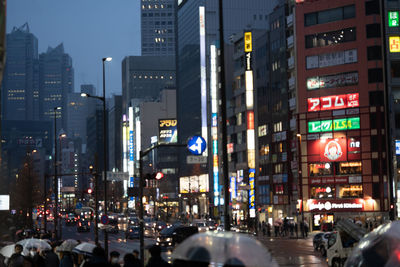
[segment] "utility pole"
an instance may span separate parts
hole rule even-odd
[[[223,0],[219,0],[219,24],[220,28],[219,30],[220,52],[220,87],[221,109],[221,115],[222,141],[222,145],[221,143],[222,151],[223,180],[224,194],[224,225],[225,231],[229,231],[230,229],[229,198],[229,180],[228,169],[227,146],[227,127],[226,123],[227,119],[226,112],[226,92],[225,71],[224,48],[224,39],[223,16]]]

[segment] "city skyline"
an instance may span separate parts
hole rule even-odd
[[[123,58],[128,55],[140,55],[140,15],[139,1],[132,1],[124,0],[117,3],[109,3],[105,1],[98,1],[90,0],[82,3],[56,2],[49,0],[34,1],[22,0],[8,1],[7,8],[7,34],[15,27],[19,27],[28,22],[31,33],[38,38],[39,53],[46,52],[48,47],[56,47],[63,42],[65,48],[65,52],[71,55],[75,74],[75,92],[79,92],[81,84],[94,84],[97,89],[97,95],[101,94],[102,77],[101,72],[101,58],[110,56],[114,59],[107,65],[106,90],[107,98],[113,94],[121,94],[121,63]],[[66,24],[70,17],[74,20]],[[90,16],[90,21],[86,18]]]

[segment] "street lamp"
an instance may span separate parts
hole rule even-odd
[[[107,152],[106,145],[107,140],[106,121],[106,105],[105,84],[105,61],[109,62],[113,59],[111,57],[102,58],[103,83],[103,96],[101,97],[97,96],[93,96],[89,94],[85,93],[81,93],[82,98],[83,97],[90,97],[98,99],[102,101],[103,103],[103,159],[104,181],[104,214],[107,215],[107,160]],[[108,257],[108,235],[107,231],[104,231],[104,246],[107,257]]]
[[[56,125],[57,119],[57,110],[63,109],[59,106],[53,108],[54,114],[54,180],[53,182],[55,199],[54,212],[53,211],[54,217],[54,231],[56,235],[57,241],[58,239],[58,191],[58,187],[57,166],[57,129]]]

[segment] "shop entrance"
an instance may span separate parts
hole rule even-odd
[[[334,220],[334,215],[331,213],[326,214],[326,213],[324,214],[313,214],[313,226],[312,224],[313,230],[322,230],[329,231],[333,229],[329,229],[333,226]]]

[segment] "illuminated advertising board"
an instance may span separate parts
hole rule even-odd
[[[325,139],[310,141],[307,142],[308,160],[310,161],[319,162],[342,161],[347,161],[347,142],[346,138],[336,138],[334,139]]]
[[[364,209],[365,201],[362,199],[340,200],[317,200],[311,199],[307,201],[307,209],[310,211],[317,211],[321,212],[332,211],[347,211],[345,210],[354,211],[363,211]]]
[[[250,32],[245,32],[244,35],[244,50],[247,54],[247,52],[252,52],[252,33]]]
[[[134,114],[133,107],[129,107],[128,110],[129,129],[128,130],[129,134],[128,139],[128,151],[129,155],[128,160],[128,171],[130,179],[130,187],[134,187],[134,178],[133,180],[134,172],[134,162],[135,158],[134,145]]]
[[[358,107],[359,105],[359,93],[351,93],[353,94],[335,95],[327,96],[315,98],[308,98],[308,112],[321,111],[339,109]]]
[[[220,204],[219,197],[219,173],[218,150],[218,110],[217,87],[217,82],[218,78],[217,69],[217,49],[216,45],[210,45],[210,85],[211,107],[211,130],[212,142],[213,164],[213,186],[214,206],[218,206]]]
[[[389,39],[389,51],[392,53],[396,53],[400,52],[400,36],[390,36]]]
[[[395,140],[395,147],[396,155],[400,155],[400,140]]]
[[[256,217],[255,210],[255,169],[249,169],[249,183],[250,187],[249,194],[249,210],[250,218],[254,218]]]
[[[346,73],[341,73],[333,75],[319,76],[311,77],[307,79],[307,89],[310,90],[323,89],[340,87],[359,84],[358,83],[359,79],[358,76],[358,72],[350,72]]]
[[[9,210],[10,208],[10,196],[8,195],[0,195],[0,210]]]
[[[354,130],[360,129],[360,117],[353,117],[351,118],[347,118],[331,120],[311,121],[308,122],[308,132],[311,133],[328,132],[333,131]]]
[[[200,76],[201,98],[201,135],[205,140],[208,144],[207,111],[207,84],[206,79],[207,81],[206,72],[206,45],[205,22],[205,6],[199,6],[199,21],[200,55]],[[207,149],[203,152],[203,156],[208,156],[208,151]]]
[[[389,11],[388,14],[388,26],[391,27],[399,27],[399,11]]]
[[[236,199],[237,197],[237,191],[236,182],[236,178],[235,176],[231,176],[230,179],[230,187],[231,199]]]
[[[180,177],[179,182],[180,180],[180,193],[205,193],[209,191],[208,173],[196,176]]]
[[[127,124],[127,117],[125,113],[123,116],[123,119],[122,133],[123,141],[123,172],[128,172],[128,148],[129,130]]]
[[[177,137],[177,120],[175,119],[159,119],[159,129],[158,142],[161,143],[175,143],[178,141]]]

